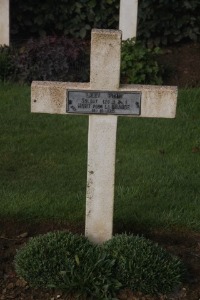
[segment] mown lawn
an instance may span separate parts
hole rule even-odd
[[[0,218],[13,218],[26,220],[57,219],[72,222],[84,222],[85,212],[86,176],[87,158],[87,138],[88,116],[73,116],[34,114],[30,114],[30,87],[5,84],[0,84]],[[179,93],[177,115],[176,119],[143,119],[119,117],[118,124],[116,166],[114,223],[132,226],[152,227],[157,228],[174,227],[200,230],[200,89],[180,90]]]

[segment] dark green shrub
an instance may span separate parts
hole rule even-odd
[[[18,49],[7,47],[0,48],[0,63],[1,67],[0,75],[0,79],[30,83],[34,80],[50,81],[69,81],[74,82],[85,81],[89,81],[89,53],[90,43],[79,40],[74,40],[63,37],[50,36],[39,39],[31,39]],[[133,39],[122,42],[122,54],[121,73],[122,83],[136,83],[140,84],[144,83],[153,84],[161,84],[162,82],[160,69],[156,59],[159,52],[158,48],[152,50],[145,48],[142,44]]]
[[[140,42],[136,42],[135,39],[129,39],[126,41],[122,42],[121,61],[121,74],[122,82],[128,83],[145,84],[162,84],[161,69],[158,64],[156,60],[157,55],[161,52],[159,48],[149,49],[143,46]]]
[[[138,38],[144,42],[153,45],[168,45],[174,43],[179,42],[185,39],[195,41],[200,39],[200,16],[199,12],[200,8],[200,0],[185,0],[181,1],[173,0],[139,0],[138,23]]]
[[[120,280],[124,287],[128,287],[135,291],[138,291],[149,294],[167,293],[171,291],[180,284],[182,273],[182,264],[179,259],[173,256],[156,244],[142,237],[123,234],[121,235],[117,235],[104,244],[104,250],[112,256],[116,260],[117,266],[115,276]]]
[[[11,0],[11,35],[20,39],[24,37],[51,35],[56,34],[79,38],[90,38],[90,33],[92,28],[109,28],[111,29],[118,28],[119,18],[119,0],[104,0],[100,1],[94,0],[81,0],[77,1],[67,0],[45,0],[41,1],[27,0]],[[138,20],[137,37],[144,42],[153,45],[167,45],[187,39],[195,41],[200,39],[200,0],[185,0],[181,1],[173,0],[139,0]]]
[[[88,47],[86,43],[82,41],[68,39],[65,37],[57,37],[46,37],[39,40],[35,39],[30,40],[20,48],[14,59],[15,67],[15,72],[17,76],[16,80],[29,83],[33,80],[41,80],[64,81],[88,81],[88,75],[89,55],[87,52]]]
[[[11,33],[20,36],[40,35],[40,36],[56,34],[79,38],[90,37],[91,28],[116,28],[118,25],[118,18],[119,0],[104,0],[100,1],[90,0],[81,0],[77,1],[69,0],[45,0],[41,1],[25,0],[11,0],[11,26],[12,24]]]
[[[0,46],[0,81],[7,81],[12,78],[12,73],[14,72],[13,59],[12,61],[13,51],[10,47],[6,46]]]
[[[34,286],[40,286],[52,288],[54,287],[68,291],[77,292],[95,297],[95,299],[102,299],[113,295],[119,289],[120,284],[113,276],[113,272],[115,261],[108,255],[104,253],[100,247],[93,246],[85,237],[64,232],[56,232],[38,236],[29,240],[27,244],[17,252],[15,259],[15,266],[17,274]]]

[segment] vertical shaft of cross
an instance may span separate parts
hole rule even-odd
[[[138,2],[138,1],[139,0],[120,0],[120,13],[119,24],[119,28],[122,32],[122,40],[125,40],[136,37],[137,23]]]
[[[9,17],[9,0],[0,0],[0,45],[5,45],[9,46],[10,35],[10,31],[9,26],[10,26]]]
[[[86,209],[86,221],[85,234],[93,243],[101,243],[111,238],[112,237],[113,219],[114,187],[115,165],[116,134],[117,128],[117,116],[111,115],[90,115],[89,118],[88,145],[88,159],[87,182]],[[119,88],[120,70],[121,40],[121,32],[112,30],[108,31],[100,30],[93,30],[92,33],[91,47],[90,88],[96,90],[115,90]]]

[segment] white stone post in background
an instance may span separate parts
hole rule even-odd
[[[137,20],[138,4],[138,0],[120,0],[120,13],[119,24],[119,28],[122,32],[122,40],[127,40],[127,39],[136,37],[137,25]]]
[[[9,13],[9,0],[0,0],[0,45],[8,45],[9,47],[10,41],[10,31],[9,26],[10,28],[10,23],[9,18],[10,20]]]

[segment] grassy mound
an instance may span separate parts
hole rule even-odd
[[[180,260],[169,253],[158,245],[147,239],[146,238],[137,236],[123,234],[121,235],[116,235],[115,237],[104,244],[104,248],[116,261],[117,266],[115,275],[117,279],[119,279],[124,287],[128,287],[135,291],[140,291],[147,294],[167,293],[171,291],[180,284],[183,266]]]
[[[127,287],[135,291],[139,291],[150,294],[166,293],[171,291],[180,284],[183,269],[182,264],[178,258],[174,257],[156,244],[142,237],[124,234],[115,236],[110,240],[100,246],[94,245],[89,242],[86,237],[66,232],[53,232],[30,239],[28,243],[18,251],[15,260],[15,268],[19,276],[23,278],[32,285],[38,287],[57,288],[94,297],[96,299],[113,299],[120,288]]]
[[[104,252],[100,247],[92,245],[84,236],[75,235],[71,233],[63,232],[54,232],[38,236],[31,239],[29,241],[24,247],[17,252],[15,259],[15,268],[19,276],[23,278],[32,285],[38,287],[57,288],[72,292],[85,294],[96,297],[98,299],[112,297],[121,285],[113,276],[115,261]]]

